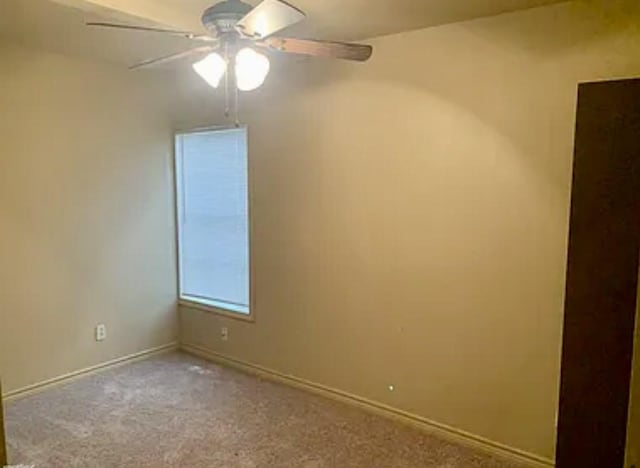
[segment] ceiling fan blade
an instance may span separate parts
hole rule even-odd
[[[211,36],[185,31],[179,31],[167,29],[151,27],[121,24],[101,22],[87,22],[86,26],[96,27],[111,28],[129,30],[161,33],[184,37],[190,39],[208,41],[215,41],[216,39]]]
[[[255,43],[258,45],[282,52],[320,57],[341,59],[359,61],[366,61],[371,57],[373,50],[372,46],[368,45],[339,42],[276,37],[272,37]]]
[[[244,36],[259,39],[265,38],[275,33],[291,26],[303,20],[306,16],[304,12],[297,8],[281,0],[264,0],[236,24],[236,29]]]
[[[176,53],[165,56],[144,61],[136,64],[129,67],[130,70],[136,69],[145,68],[159,65],[170,62],[176,60],[181,59],[192,56],[199,55],[203,55],[212,52],[217,48],[212,46],[202,46],[199,47]]]

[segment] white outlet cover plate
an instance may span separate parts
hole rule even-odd
[[[106,326],[102,324],[96,326],[95,331],[95,337],[96,341],[102,341],[106,339]]]

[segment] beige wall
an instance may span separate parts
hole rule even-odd
[[[372,399],[549,459],[554,452],[575,107],[577,82],[640,75],[640,15],[638,2],[605,2],[607,10],[583,4],[567,4],[376,39],[374,59],[366,65],[314,63],[274,71],[263,94],[244,95],[243,114],[250,127],[250,150],[253,199],[253,261],[256,323],[246,323],[184,308],[181,312],[181,341]],[[179,127],[218,121],[213,102],[195,94],[196,85],[190,82],[184,91],[193,97],[175,117]],[[220,341],[220,326],[229,327],[229,342]]]
[[[4,391],[12,391],[43,380],[174,341],[177,333],[175,310],[175,264],[170,165],[172,142],[167,110],[154,102],[157,86],[145,77],[132,77],[128,72],[0,43],[0,371]],[[99,344],[94,341],[93,328],[99,322],[108,326],[108,339]]]

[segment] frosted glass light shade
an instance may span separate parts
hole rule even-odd
[[[216,53],[211,53],[200,61],[193,64],[193,69],[212,87],[217,88],[227,69],[227,64],[223,57]]]
[[[258,88],[263,84],[270,70],[270,63],[268,58],[264,55],[256,52],[250,48],[244,48],[237,53],[235,62],[235,66],[237,86],[241,91],[250,91]]]

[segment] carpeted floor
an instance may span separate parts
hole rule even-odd
[[[6,410],[10,463],[32,465],[38,467],[110,467],[206,467],[385,468],[437,467],[442,468],[506,468],[515,466],[443,441],[411,428],[349,406],[224,368],[184,354],[172,353],[113,369],[9,403]]]

